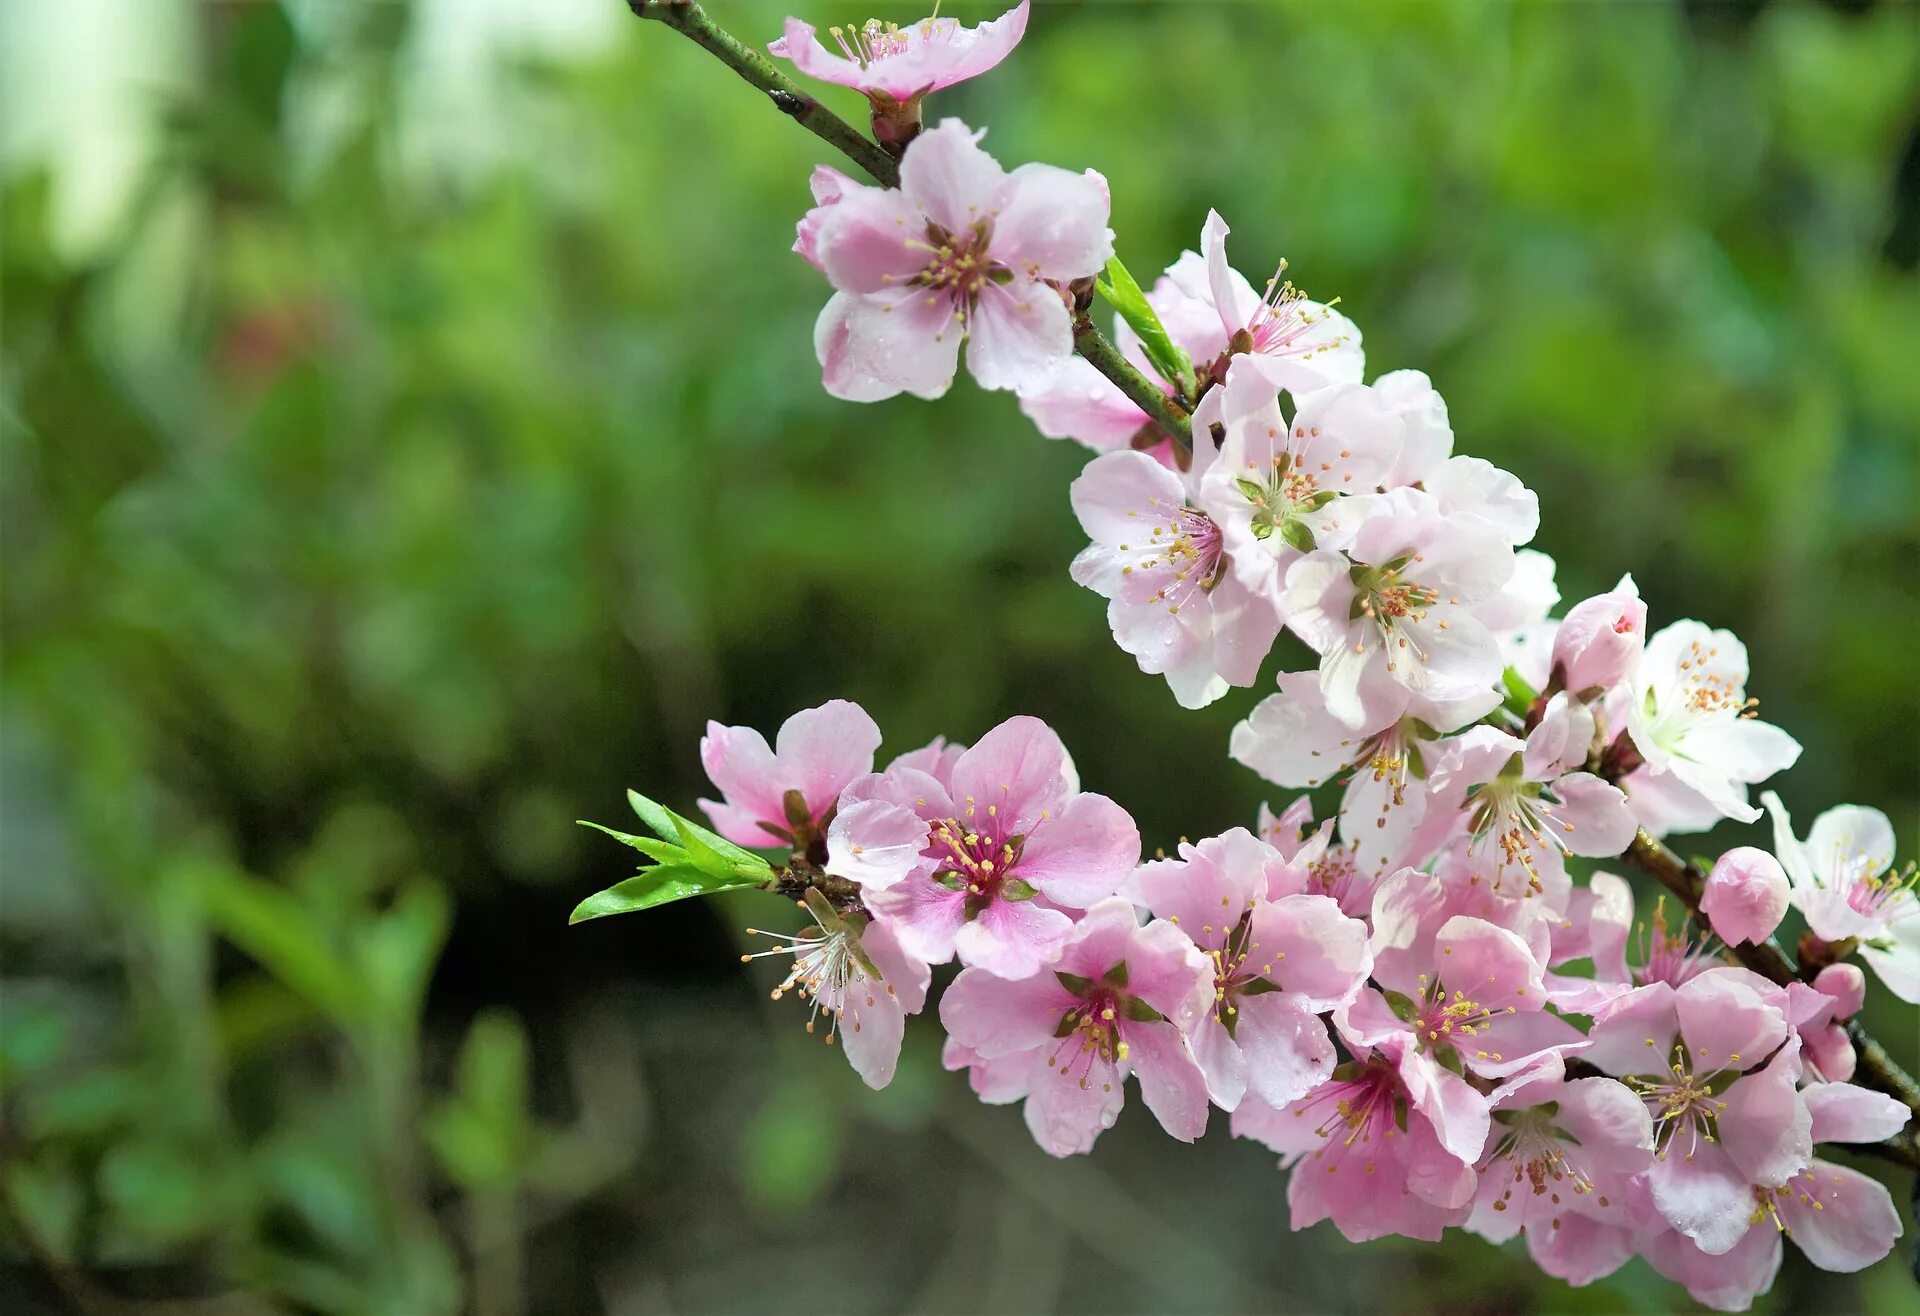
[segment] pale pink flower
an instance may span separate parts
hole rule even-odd
[[[1026,1098],[1033,1067],[1039,1048],[986,1059],[949,1037],[943,1045],[942,1064],[950,1072],[966,1069],[973,1093],[985,1104],[1002,1105]]]
[[[1583,769],[1593,723],[1585,708],[1562,695],[1553,696],[1542,719],[1525,741],[1491,726],[1476,726],[1447,741],[1433,775],[1431,806],[1460,811],[1469,837],[1468,855],[1490,878],[1494,890],[1524,895],[1546,890],[1542,867],[1553,856],[1615,857],[1629,847],[1638,827],[1624,792]]]
[[[794,714],[780,728],[773,748],[757,730],[710,722],[699,747],[704,768],[724,799],[698,801],[720,835],[742,846],[763,848],[778,843],[806,848],[850,781],[869,772],[882,736],[875,722],[856,704],[840,699]]]
[[[967,748],[964,744],[948,742],[944,736],[936,736],[932,741],[918,749],[898,755],[888,766],[889,771],[897,768],[917,770],[931,776],[944,788],[950,788],[953,768]]]
[[[1766,942],[1783,919],[1789,904],[1789,885],[1785,871],[1777,858],[1755,847],[1738,847],[1723,853],[1713,866],[1705,882],[1700,911],[1711,921],[1714,931],[1729,945]]]
[[[1425,488],[1435,499],[1442,514],[1461,525],[1489,534],[1516,548],[1531,541],[1539,527],[1538,496],[1512,474],[1480,458],[1457,454],[1449,459],[1426,481]],[[1546,557],[1546,577],[1551,581],[1552,560]]]
[[[784,35],[769,44],[770,53],[791,60],[801,72],[815,79],[855,89],[878,101],[904,103],[987,72],[1003,60],[1021,40],[1028,24],[1030,0],[1023,0],[998,18],[968,28],[952,17],[932,16],[903,26],[872,20],[858,26],[828,28],[838,55],[817,39],[815,27],[795,17],[786,19]]]
[[[1231,1115],[1233,1135],[1253,1139],[1282,1154],[1282,1166],[1292,1167],[1288,1188],[1291,1228],[1296,1231],[1330,1219],[1349,1242],[1364,1242],[1393,1235],[1437,1242],[1446,1227],[1465,1222],[1477,1183],[1471,1163],[1448,1150],[1397,1067],[1387,1056],[1372,1055],[1337,1066],[1330,1080],[1294,1103],[1277,1109],[1249,1095]]]
[[[1790,817],[1776,794],[1767,791],[1761,798],[1773,817],[1776,852],[1792,885],[1792,903],[1800,910],[1814,934],[1830,943],[1852,938],[1861,942],[1861,956],[1895,995],[1908,1002],[1920,1003],[1920,882],[1912,865],[1902,871],[1894,867],[1895,841],[1893,829],[1884,812],[1869,807],[1846,805],[1828,810],[1816,818],[1804,842],[1794,836]]]
[[[1445,401],[1432,386],[1430,378],[1419,370],[1397,370],[1378,377],[1372,385],[1376,399],[1402,421],[1403,442],[1398,457],[1383,483],[1389,488],[1423,484],[1434,479],[1452,454],[1454,438]]]
[[[1553,965],[1584,957],[1591,958],[1595,972],[1591,979],[1548,974],[1549,999],[1559,1008],[1602,1018],[1611,1003],[1637,987],[1657,982],[1676,988],[1707,971],[1723,965],[1719,940],[1699,929],[1683,914],[1677,926],[1668,926],[1665,894],[1659,896],[1649,919],[1635,924],[1633,891],[1625,879],[1603,870],[1592,874],[1587,888],[1576,888],[1570,896],[1565,919],[1553,927]],[[1633,950],[1635,962],[1629,965],[1628,950]]]
[[[902,162],[899,189],[842,185],[836,198],[816,208],[811,250],[837,292],[815,328],[826,384],[835,395],[863,401],[904,391],[930,398],[944,395],[955,373],[961,339],[968,339],[968,367],[983,388],[1018,389],[1043,384],[1072,351],[1071,315],[1056,283],[1091,276],[1103,268],[1112,250],[1107,193],[1097,177],[1032,163],[1008,173],[978,146],[979,135],[952,118],[914,139]]]
[[[839,914],[821,897],[804,903],[816,926],[795,936],[748,929],[782,944],[741,957],[745,960],[792,954],[791,970],[771,994],[776,1001],[791,990],[812,1003],[806,1030],[813,1034],[823,1011],[828,1016],[825,1039],[830,1046],[839,1040],[850,1064],[871,1088],[884,1088],[893,1076],[903,1038],[905,1017],[923,1009],[931,977],[929,965],[905,952],[889,929],[859,913]]]
[[[1564,1065],[1556,1059],[1511,1081],[1492,1094],[1493,1129],[1478,1169],[1478,1186],[1467,1228],[1497,1244],[1524,1233],[1529,1253],[1542,1270],[1578,1287],[1612,1272],[1633,1255],[1635,1239],[1629,1209],[1632,1177],[1648,1169],[1653,1153],[1653,1125],[1644,1104],[1628,1087],[1608,1077],[1564,1078]]]
[[[1081,910],[1111,894],[1139,860],[1139,833],[1124,810],[1104,796],[1079,791],[1077,774],[1055,732],[1034,717],[1014,717],[994,728],[954,761],[948,787],[923,771],[899,766],[861,779],[849,786],[828,837],[829,870],[863,885],[867,907],[896,932],[907,951],[934,964],[958,957],[1009,979],[1033,975],[1065,940],[1073,924],[1066,910]]]
[[[1219,525],[1192,501],[1193,473],[1182,475],[1141,452],[1121,451],[1095,457],[1071,485],[1074,511],[1093,542],[1073,560],[1072,579],[1109,599],[1108,618],[1117,642],[1149,673],[1164,675],[1178,702],[1189,708],[1204,707],[1235,685],[1251,685],[1280,628],[1277,616],[1269,602],[1254,596],[1230,570]]]
[[[940,1019],[955,1042],[981,1061],[1027,1056],[1026,1119],[1038,1145],[1054,1156],[1084,1153],[1119,1114],[1129,1073],[1138,1079],[1142,1097],[1169,1135],[1190,1142],[1204,1132],[1208,1109],[1206,1083],[1183,1034],[1201,1019],[1211,997],[1213,978],[1206,958],[1179,929],[1167,921],[1140,926],[1130,902],[1117,897],[1094,904],[1074,927],[1044,972],[1015,980],[976,966],[964,969],[942,997]]]
[[[1522,548],[1515,551],[1513,572],[1497,594],[1474,608],[1474,616],[1494,634],[1503,656],[1524,637],[1538,634],[1549,622],[1549,614],[1561,599],[1556,579],[1557,565],[1549,555],[1534,549]]]
[[[1484,1078],[1504,1078],[1586,1047],[1579,1030],[1543,1009],[1547,1002],[1542,967],[1527,943],[1515,933],[1478,918],[1454,916],[1441,926],[1425,954],[1382,958],[1387,948],[1405,946],[1399,930],[1391,925],[1384,900],[1376,903],[1374,977],[1386,991],[1365,989],[1333,1015],[1336,1025],[1351,1045],[1374,1048],[1395,1061],[1417,1107],[1425,1114],[1450,1152],[1471,1164],[1481,1156],[1489,1130],[1488,1099],[1461,1076],[1461,1069]]]
[[[1187,295],[1212,307],[1219,316],[1236,369],[1242,362],[1275,389],[1309,390],[1336,383],[1359,382],[1365,370],[1360,331],[1347,317],[1329,306],[1307,300],[1284,276],[1287,264],[1283,261],[1262,295],[1228,265],[1224,243],[1231,229],[1217,212],[1210,211],[1200,237],[1202,261],[1178,263],[1169,273]]]
[[[1399,453],[1404,424],[1358,382],[1332,385],[1293,397],[1291,420],[1284,414],[1273,387],[1254,372],[1236,372],[1219,392],[1220,421],[1225,431],[1220,453],[1199,482],[1199,501],[1219,524],[1236,575],[1247,588],[1279,608],[1283,607],[1287,569],[1317,547],[1345,548],[1363,519],[1355,495],[1372,495]]]
[[[1262,700],[1231,733],[1230,756],[1279,786],[1313,789],[1332,779],[1345,781],[1340,827],[1350,843],[1355,861],[1373,874],[1425,859],[1426,842],[1442,838],[1451,819],[1438,818],[1438,836],[1421,836],[1427,813],[1428,776],[1446,744],[1440,737],[1478,720],[1500,703],[1500,696],[1490,686],[1465,700],[1439,704],[1405,691],[1402,699],[1387,691],[1379,715],[1356,729],[1331,715],[1316,672],[1280,673],[1277,693]]]
[[[1263,802],[1257,813],[1256,834],[1280,854],[1288,875],[1284,880],[1270,880],[1270,894],[1307,894],[1325,896],[1338,904],[1344,914],[1365,921],[1371,914],[1376,873],[1363,870],[1351,844],[1333,842],[1334,818],[1315,824],[1312,817],[1312,800],[1302,795],[1276,817]]]
[[[1783,1187],[1806,1168],[1811,1156],[1811,1115],[1796,1086],[1801,1074],[1799,1044],[1784,1013],[1766,1000],[1740,970],[1720,969],[1704,972],[1676,989],[1660,981],[1640,988],[1617,1001],[1591,1029],[1585,1060],[1622,1079],[1642,1097],[1655,1121],[1657,1156],[1648,1173],[1653,1205],[1664,1219],[1709,1254],[1719,1255],[1735,1248],[1753,1222],[1753,1189]]]
[[[1631,678],[1628,723],[1632,741],[1653,777],[1670,776],[1726,817],[1750,823],[1761,813],[1747,802],[1747,787],[1791,766],[1798,758],[1801,746],[1783,730],[1755,719],[1754,702],[1746,694],[1748,664],[1745,646],[1729,632],[1712,630],[1696,621],[1679,621],[1651,636]]]
[[[1769,1290],[1780,1266],[1784,1239],[1790,1237],[1812,1264],[1830,1272],[1847,1273],[1862,1270],[1887,1256],[1904,1230],[1899,1213],[1884,1185],[1852,1169],[1817,1159],[1777,1187],[1754,1187],[1744,1209],[1755,1223],[1730,1250],[1717,1254],[1706,1250],[1680,1230],[1657,1230],[1642,1242],[1642,1251],[1657,1273],[1684,1286],[1695,1300],[1718,1311],[1745,1311],[1756,1296]]]
[[[1249,1091],[1273,1106],[1283,1105],[1305,1094],[1331,1074],[1336,1052],[1320,1014],[1351,998],[1364,981],[1369,965],[1366,925],[1344,915],[1335,901],[1324,896],[1275,892],[1293,886],[1295,876],[1279,853],[1241,827],[1197,843],[1181,843],[1179,858],[1147,862],[1130,879],[1129,894],[1158,917],[1178,926],[1208,956],[1214,990],[1207,1012],[1188,1033],[1214,1103],[1230,1112]]]
[[[1395,685],[1439,702],[1472,698],[1499,680],[1502,661],[1492,633],[1472,614],[1472,606],[1496,595],[1514,571],[1513,549],[1496,537],[1457,525],[1440,515],[1431,498],[1410,489],[1381,496],[1344,552],[1320,549],[1293,563],[1287,574],[1284,612],[1287,625],[1321,656],[1320,681],[1330,713],[1357,728],[1401,698]]]
[[[1639,661],[1645,645],[1646,606],[1629,574],[1610,592],[1583,600],[1569,610],[1553,636],[1552,668],[1560,687],[1589,702],[1626,680]]]

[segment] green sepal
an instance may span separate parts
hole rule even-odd
[[[1136,281],[1116,254],[1107,262],[1105,279],[1096,281],[1096,289],[1138,336],[1145,354],[1157,373],[1183,396],[1190,398],[1195,391],[1193,366],[1186,352],[1176,345]]]
[[[1456,1049],[1450,1045],[1444,1045],[1435,1052],[1435,1058],[1442,1067],[1459,1076],[1464,1077],[1464,1065],[1461,1057]]]
[[[1275,527],[1271,522],[1256,519],[1251,526],[1251,530],[1255,538],[1259,540],[1265,540],[1273,534]]]
[[[1280,527],[1280,533],[1285,542],[1302,553],[1310,553],[1316,550],[1317,542],[1312,530],[1298,519],[1287,519]]]
[[[1056,970],[1055,977],[1070,994],[1083,999],[1091,994],[1094,982],[1089,978]]]
[[[1145,1023],[1163,1021],[1166,1017],[1139,997],[1129,996],[1124,1007],[1124,1012],[1128,1020]]]
[[[1284,990],[1281,985],[1265,978],[1256,978],[1244,984],[1236,987],[1236,994],[1240,996],[1255,996]]]
[[[1257,482],[1247,478],[1241,477],[1235,479],[1236,485],[1242,494],[1250,501],[1257,503],[1264,503],[1266,495],[1266,489]]]
[[[1006,899],[1014,901],[1030,900],[1039,893],[1033,885],[1020,878],[1007,878],[1000,883],[999,894]]]
[[[1410,773],[1418,780],[1425,780],[1427,776],[1427,769],[1423,753],[1417,745],[1409,744],[1406,748],[1406,756]]]
[[[1102,977],[1103,984],[1117,988],[1125,988],[1129,980],[1129,968],[1124,959],[1115,963]]]
[[[1395,991],[1386,991],[1385,997],[1394,1015],[1403,1022],[1412,1020],[1418,1016],[1418,1008],[1415,1002],[1405,994]]]

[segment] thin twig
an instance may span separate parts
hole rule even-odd
[[[718,24],[699,4],[667,0],[628,0],[629,7],[639,18],[657,20],[697,43],[753,86],[766,93],[777,109],[836,149],[883,187],[899,187],[899,167],[894,157],[827,108],[777,69],[768,57],[751,48]],[[1116,346],[1083,315],[1076,317],[1075,349],[1149,416],[1182,449],[1191,449],[1191,426],[1183,410],[1120,353]]]
[[[1710,930],[1710,920],[1699,910],[1706,875],[1642,829],[1621,859],[1655,878],[1683,902],[1703,928]],[[1847,1024],[1847,1032],[1857,1054],[1854,1081],[1896,1098],[1920,1117],[1920,1086],[1855,1019]],[[1783,986],[1803,979],[1783,949],[1771,937],[1764,942],[1729,945],[1728,952],[1745,967]],[[1886,1143],[1849,1145],[1862,1153],[1874,1155],[1920,1173],[1920,1145],[1911,1122],[1907,1130]]]

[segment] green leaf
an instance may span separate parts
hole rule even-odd
[[[1506,708],[1517,716],[1524,718],[1531,708],[1537,697],[1537,693],[1515,668],[1507,667],[1503,674],[1503,685],[1507,692],[1505,703]]]
[[[593,919],[651,908],[666,903],[723,890],[760,885],[760,879],[739,876],[718,878],[689,863],[657,865],[583,900],[570,915],[569,923],[574,924]]]
[[[661,840],[624,833],[589,820],[575,820],[580,825],[602,832],[646,854],[657,863],[664,864],[689,862],[687,851],[680,846]]]
[[[1139,286],[1116,254],[1107,263],[1105,280],[1096,282],[1098,290],[1139,337],[1144,351],[1157,373],[1183,395],[1192,396],[1195,386],[1192,362],[1186,353],[1175,344]]]
[[[635,813],[662,839],[677,840],[691,851],[685,837],[690,834],[711,849],[729,860],[762,872],[772,871],[763,857],[728,840],[690,820],[641,795],[636,791],[628,790],[628,800]]]

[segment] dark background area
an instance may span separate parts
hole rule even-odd
[[[695,47],[610,1],[232,4],[23,1],[0,12],[5,357],[0,379],[0,545],[5,548],[0,956],[0,1296],[10,1312],[165,1302],[164,1310],[378,1312],[1668,1311],[1684,1297],[1640,1264],[1576,1293],[1476,1238],[1349,1247],[1328,1226],[1293,1235],[1271,1155],[1214,1129],[1194,1148],[1168,1141],[1135,1101],[1091,1157],[1057,1164],[938,1065],[938,1028],[921,1020],[891,1089],[872,1095],[738,959],[742,926],[786,917],[768,896],[733,897],[568,929],[571,905],[630,872],[629,853],[571,820],[622,821],[626,786],[691,810],[706,718],[763,728],[832,696],[862,701],[899,751],[1031,711],[1061,730],[1088,784],[1132,810],[1150,847],[1252,821],[1264,785],[1224,754],[1257,689],[1189,714],[1111,643],[1101,601],[1066,577],[1081,538],[1065,494],[1086,453],[1039,438],[1004,393],[853,407],[820,390],[809,331],[828,289],[788,248],[821,147]],[[1746,639],[1763,712],[1807,747],[1779,788],[1800,821],[1847,800],[1886,808],[1910,859],[1920,817],[1920,517],[1920,9],[1904,4],[1138,4],[1042,4],[1014,57],[931,107],[987,128],[995,155],[1105,172],[1122,256],[1144,278],[1194,242],[1209,204],[1233,223],[1235,263],[1258,281],[1276,262],[1363,327],[1371,372],[1421,367],[1449,400],[1460,449],[1510,468],[1535,489],[1568,601],[1636,575],[1657,624],[1692,615]],[[1812,1273],[1793,1250],[1766,1310],[1912,1310],[1904,1254],[1854,1278]],[[1876,993],[1867,1022],[1912,1063],[1914,1010]],[[776,36],[785,8],[724,2],[715,11],[746,38]],[[1729,827],[1684,849],[1769,841],[1767,830]]]

